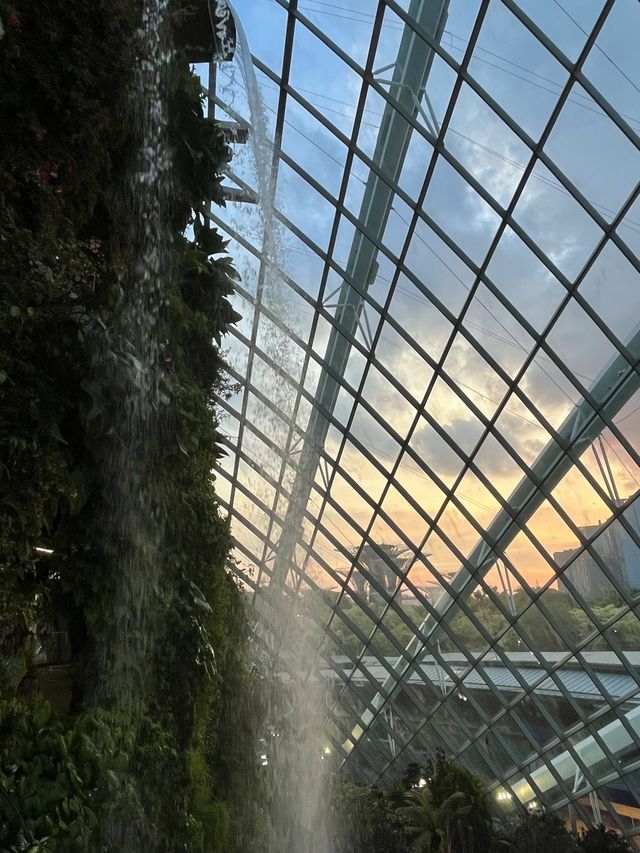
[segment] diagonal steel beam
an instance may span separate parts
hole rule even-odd
[[[304,444],[270,581],[270,585],[284,585],[296,545],[300,538],[304,513],[318,466],[320,453],[328,433],[329,421],[323,412],[333,413],[351,349],[350,341],[355,335],[366,293],[375,276],[375,267],[378,248],[360,230],[356,229],[346,269],[347,277],[340,288],[335,324],[332,328],[325,356],[326,367],[321,372]],[[389,185],[398,183],[407,152],[413,128],[390,101],[386,103],[372,161],[390,181],[385,181],[375,172],[369,173],[358,219],[365,231],[372,234],[377,243],[383,238],[393,200],[393,192]],[[411,27],[405,26],[390,85],[390,94],[414,120],[418,114],[435,52]],[[437,42],[441,37],[446,23],[449,0],[412,0],[408,15]]]
[[[426,641],[416,636],[408,644],[405,655],[397,660],[394,676],[388,676],[380,692],[370,703],[377,709],[376,714],[367,709],[351,733],[347,751],[352,749],[385,705],[387,696],[406,676],[411,662],[422,653],[441,628],[442,622],[453,615],[456,602],[469,596],[526,523],[545,501],[545,492],[552,490],[574,466],[576,457],[581,456],[601,433],[606,425],[603,418],[613,418],[640,388],[640,329],[637,329],[627,346],[635,363],[631,364],[621,355],[616,356],[605,368],[590,390],[589,399],[585,399],[573,409],[558,430],[558,440],[551,440],[530,469],[530,475],[523,478],[510,496],[507,504],[512,512],[502,508],[487,529],[483,540],[478,543],[469,556],[466,566],[461,568],[451,582],[450,591],[444,590],[420,628],[420,632]]]

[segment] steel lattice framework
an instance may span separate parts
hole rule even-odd
[[[243,276],[235,300],[243,321],[231,332],[228,359],[237,390],[220,402],[227,455],[216,477],[221,502],[232,518],[240,574],[267,621],[272,588],[299,599],[300,614],[321,633],[316,662],[331,685],[329,738],[343,768],[368,781],[390,780],[440,746],[488,780],[501,801],[569,808],[575,820],[602,820],[633,836],[640,812],[640,465],[640,426],[640,76],[632,33],[640,32],[640,5],[632,0],[529,0],[361,0],[347,7],[317,0],[238,3],[267,117],[272,213],[233,203],[208,215],[227,236]],[[243,80],[224,64],[204,78],[215,115],[258,132]],[[262,186],[248,152],[237,146],[227,172],[228,197],[256,200]]]

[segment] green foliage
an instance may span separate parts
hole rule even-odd
[[[336,834],[335,849],[338,853],[581,853],[624,853],[633,849],[627,840],[602,826],[591,828],[578,838],[566,828],[561,819],[554,814],[525,812],[513,823],[504,827],[491,812],[487,795],[481,780],[460,765],[448,760],[439,750],[423,768],[414,763],[407,767],[401,783],[386,791],[373,786],[347,783],[334,783],[332,801]]]
[[[85,715],[78,716],[70,726],[58,719],[46,702],[37,699],[29,703],[14,700],[0,702],[0,834],[8,851],[37,850],[79,852],[88,850],[97,824],[96,798],[105,798],[107,792],[98,790],[105,780],[114,780],[123,758],[113,751],[114,741],[107,726],[96,718]],[[105,773],[104,761],[109,763],[109,771]]]
[[[472,853],[476,850],[492,850],[494,842],[494,835],[486,790],[480,780],[464,767],[447,759],[444,753],[438,750],[433,758],[428,761],[424,769],[425,787],[410,791],[407,795],[407,804],[402,812],[409,825],[409,830],[414,839],[415,849],[421,853],[431,853],[436,850],[445,850],[449,853]]]
[[[16,8],[1,0],[0,111],[0,692],[12,696],[33,659],[29,649],[49,631],[68,633],[75,676],[72,716],[59,720],[42,700],[30,706],[17,699],[2,705],[2,822],[15,849],[85,850],[117,845],[115,811],[125,806],[143,850],[231,851],[231,839],[260,837],[260,819],[241,792],[256,772],[251,727],[252,676],[241,656],[247,632],[241,594],[225,569],[231,539],[217,504],[211,472],[220,454],[213,400],[225,390],[220,345],[228,324],[237,319],[227,300],[236,276],[220,237],[197,212],[206,197],[220,201],[219,174],[229,152],[213,122],[204,118],[198,80],[179,56],[172,67],[169,97],[169,130],[174,162],[171,218],[174,274],[161,320],[164,410],[159,413],[162,464],[152,474],[166,523],[158,599],[162,614],[152,692],[134,729],[113,710],[89,714],[82,708],[95,707],[101,660],[95,653],[109,620],[113,581],[102,519],[109,509],[102,464],[118,440],[112,417],[128,390],[113,383],[114,371],[94,367],[132,357],[115,321],[122,271],[131,261],[131,223],[122,184],[138,144],[136,123],[128,120],[127,96],[133,64],[130,46],[140,10],[139,0],[70,0],[62,6],[49,0]],[[246,740],[229,733],[239,705]],[[184,238],[189,223],[194,227],[194,242]],[[55,553],[44,557],[35,546],[47,546]],[[234,742],[227,752],[223,738]]]
[[[407,853],[410,849],[410,835],[407,829],[407,821],[398,807],[394,797],[387,794],[378,787],[348,783],[336,783],[332,791],[333,815],[336,831],[335,848],[337,853],[399,853]]]
[[[51,227],[59,232],[63,219],[83,228],[95,216],[100,197],[112,179],[121,147],[125,144],[128,131],[122,124],[119,112],[130,67],[127,45],[137,18],[137,4],[131,0],[98,0],[90,4],[82,0],[71,0],[63,4],[51,0],[14,4],[1,0],[0,18],[5,21],[12,19],[13,26],[7,26],[0,61],[0,113],[2,117],[2,145],[0,149],[0,169],[3,174],[2,192],[18,212],[21,222],[39,234]]]
[[[471,596],[466,603],[470,611],[492,638],[500,636],[499,646],[507,652],[524,650],[523,639],[531,638],[532,644],[544,651],[562,651],[565,645],[539,607],[529,607],[530,599],[524,591],[518,589],[513,596],[517,612],[522,612],[518,622],[519,632],[512,628],[508,619],[488,596],[479,592]],[[583,611],[575,606],[575,600],[566,593],[553,589],[546,589],[540,600],[557,624],[561,625],[563,633],[571,645],[584,641],[594,630],[593,623]],[[465,612],[459,610],[450,621],[451,637],[443,635],[440,640],[441,652],[455,652],[460,647],[479,652],[486,648],[487,641]],[[614,624],[615,637],[622,649],[636,650],[640,644],[640,621],[634,613],[629,613]],[[402,645],[406,645],[413,636],[411,627],[396,612],[388,611],[385,616],[385,624],[393,635]],[[343,649],[357,656],[361,650],[359,641],[341,619],[335,630]],[[603,624],[615,616],[619,609],[619,601],[601,601],[592,606],[593,615]],[[367,635],[370,630],[370,620],[357,604],[347,604],[343,606],[349,619]],[[402,603],[403,610],[416,626],[420,626],[425,610],[418,605]],[[383,654],[394,655],[396,650],[390,640],[381,635],[376,645]],[[589,646],[590,650],[608,649],[607,638],[599,635]],[[369,607],[376,616],[380,616],[384,607],[381,602],[371,601]],[[505,594],[494,591],[508,613],[509,603]]]
[[[602,825],[591,828],[580,837],[579,849],[585,853],[630,853],[633,849],[629,841],[611,830],[608,830]]]
[[[510,834],[507,839],[515,853],[577,853],[578,849],[577,840],[564,826],[561,820],[552,814],[542,813],[523,815]]]
[[[41,849],[46,841],[63,841],[70,850],[87,846],[95,816],[89,802],[96,769],[81,737],[65,731],[59,721],[53,718],[49,707],[43,703],[30,708],[16,702],[3,702],[0,706],[0,783],[2,794],[0,801],[0,834],[8,850]]]
[[[74,424],[84,360],[83,325],[103,279],[108,278],[103,253],[94,251],[108,231],[101,195],[114,179],[126,138],[119,119],[128,67],[127,40],[135,19],[135,3],[130,0],[100,0],[90,6],[82,2],[57,3],[47,0],[18,7],[0,1],[0,19],[14,21],[6,31],[0,58],[0,388],[0,559],[6,608],[8,589],[15,606],[24,607],[47,576],[33,551],[34,545],[47,543],[64,515],[76,510],[79,492],[76,474],[85,450],[78,438]]]
[[[590,829],[578,837],[567,829],[559,817],[551,813],[540,812],[532,814],[526,813],[512,826],[504,834],[504,849],[513,853],[581,853],[629,853],[633,848],[625,838],[601,825]]]
[[[434,804],[432,791],[428,788],[409,791],[405,797],[406,805],[401,809],[401,813],[406,823],[408,832],[412,840],[412,849],[418,853],[431,853],[440,849],[445,837],[444,825],[446,821],[443,811]]]
[[[422,770],[416,765],[409,768],[401,784],[386,791],[371,786],[343,783],[334,786],[333,799],[337,833],[336,849],[341,853],[433,853],[491,853],[496,847],[486,792],[480,780],[461,766],[448,760],[439,752]],[[420,778],[426,783],[418,788]]]
[[[180,60],[174,67],[174,83],[169,101],[174,166],[181,179],[175,187],[173,200],[176,222],[180,224],[191,215],[191,211],[199,209],[203,199],[210,199],[218,204],[222,203],[220,166],[230,158],[230,153],[213,121],[204,117],[199,79],[190,72],[186,62]],[[207,255],[216,254],[223,250],[219,235],[215,244],[199,244]]]
[[[104,827],[126,806],[134,832],[136,823],[146,827],[150,819],[158,836],[168,840],[167,845],[157,841],[153,849],[173,851],[180,838],[185,845],[188,836],[186,810],[179,825],[169,826],[159,807],[157,786],[150,777],[145,784],[137,784],[130,771],[163,772],[168,780],[175,776],[178,755],[171,745],[171,737],[147,717],[138,733],[131,729],[130,720],[114,712],[99,711],[80,713],[62,721],[45,701],[37,696],[31,701],[0,701],[0,836],[8,851],[45,850],[51,853],[82,853],[114,849],[104,840]]]

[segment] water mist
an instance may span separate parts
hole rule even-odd
[[[313,621],[311,590],[302,595],[299,577],[267,585],[264,565],[259,572],[256,602],[259,638],[254,648],[261,648],[261,667],[266,670],[268,719],[258,752],[263,772],[268,778],[271,795],[269,813],[272,832],[269,853],[331,853],[328,792],[330,758],[322,733],[326,725],[328,699],[325,682],[318,675],[318,650],[322,641],[321,628]],[[253,365],[252,380],[281,414],[262,404],[251,412],[252,421],[281,451],[282,459],[292,458],[297,435],[294,420],[303,356],[288,334],[291,310],[282,273],[287,255],[275,208],[276,167],[260,89],[257,83],[250,50],[241,22],[236,14],[237,51],[250,117],[250,147],[255,175],[260,228],[253,238],[262,251],[260,272],[255,287],[254,323],[258,345],[274,365],[281,366],[292,379],[289,383],[262,362]],[[250,485],[253,493],[268,505],[273,498],[263,493],[264,479],[255,476]],[[282,478],[283,490],[290,492],[292,468],[288,467]],[[251,453],[251,436],[245,432],[242,449]],[[262,312],[264,308],[278,318],[279,326],[267,319]],[[262,458],[256,460],[268,470],[270,459]],[[240,211],[237,226],[242,231],[242,219]],[[280,542],[288,532],[282,530]]]

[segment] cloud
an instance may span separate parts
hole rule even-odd
[[[412,447],[438,475],[444,478],[456,477],[462,467],[463,461],[461,457],[455,453],[433,427],[424,421],[422,426],[416,433],[412,441]],[[446,432],[457,446],[467,451],[477,442],[478,437],[476,424],[472,421],[457,418],[446,426]]]

